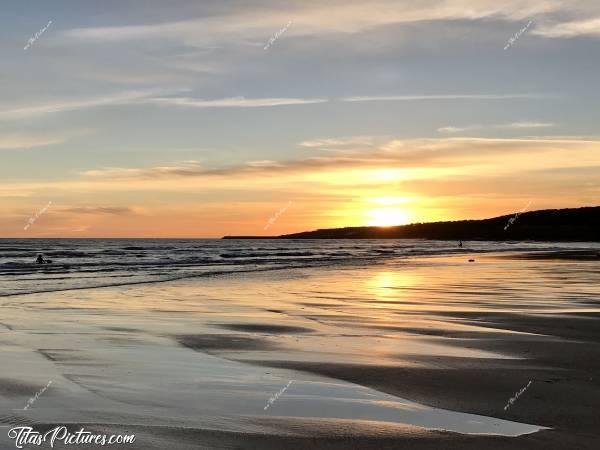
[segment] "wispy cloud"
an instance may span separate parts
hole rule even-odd
[[[543,25],[532,31],[532,34],[550,38],[569,38],[582,35],[600,36],[600,17],[594,17],[596,18],[577,20],[552,24]]]
[[[372,146],[378,139],[371,136],[353,136],[355,137],[337,138],[331,138],[307,140],[301,142],[299,145],[308,148],[333,148],[363,146]]]
[[[251,167],[266,168],[273,167],[277,167],[281,165],[279,162],[271,160],[261,160],[259,161],[252,161],[247,163],[247,165]]]
[[[422,95],[406,95],[384,96],[366,96],[346,97],[341,99],[342,101],[349,102],[384,101],[412,101],[435,100],[497,100],[545,98],[554,97],[554,95],[550,94],[526,93],[512,94],[444,94]]]
[[[0,137],[0,150],[21,150],[60,144],[66,142],[69,138],[89,133],[91,130],[80,130],[78,131],[70,131],[47,133],[32,132],[26,133],[25,132],[5,134]]]
[[[71,213],[76,214],[96,214],[121,215],[126,215],[134,213],[134,209],[127,207],[74,207],[70,208],[65,208],[60,210],[59,212]]]
[[[244,108],[267,107],[294,105],[300,105],[322,103],[327,102],[327,99],[279,98],[254,98],[236,97],[220,99],[208,100],[185,97],[166,97],[162,98],[152,98],[147,101],[158,104],[198,108]]]
[[[521,1],[511,0],[500,2],[496,0],[431,0],[425,5],[418,2],[398,2],[394,0],[375,0],[368,2],[358,0],[332,1],[326,2],[299,2],[279,9],[270,5],[241,8],[234,12],[184,20],[137,25],[78,28],[63,32],[64,37],[76,42],[115,43],[134,40],[162,39],[182,42],[189,46],[208,46],[220,41],[239,42],[244,39],[251,40],[267,35],[292,18],[295,25],[293,32],[305,35],[318,35],[334,33],[352,33],[387,25],[428,21],[459,20],[475,20],[493,17],[516,22],[528,17],[541,17],[552,14],[556,17],[569,7],[563,3],[553,0],[542,0],[525,4]],[[585,17],[595,10],[593,2],[584,1],[579,8],[580,16]]]
[[[524,138],[516,139],[476,138],[462,138],[390,140],[364,152],[348,155],[343,153],[331,155],[284,161],[262,160],[221,168],[206,168],[197,163],[183,162],[179,163],[175,162],[169,165],[144,168],[113,168],[83,172],[85,176],[101,180],[134,179],[153,179],[221,177],[225,180],[230,176],[266,174],[273,175],[279,174],[289,176],[295,173],[314,172],[357,168],[366,169],[398,167],[404,168],[449,167],[456,165],[463,167],[474,166],[496,159],[501,155],[503,159],[508,154],[521,154],[530,156],[538,153],[563,151],[571,155],[573,150],[596,148],[600,147],[599,140]],[[525,159],[523,164],[530,164]]]
[[[149,179],[153,178],[169,176],[188,176],[206,172],[208,171],[197,161],[185,161],[167,166],[158,166],[150,168],[109,168],[85,171],[83,175],[94,178],[113,178],[117,179],[140,178],[145,178]]]
[[[499,127],[514,128],[518,129],[523,128],[542,128],[553,127],[554,125],[553,123],[541,122],[516,122],[502,126],[501,124]]]
[[[508,124],[486,125],[471,125],[458,127],[456,126],[447,126],[436,129],[438,132],[448,134],[454,134],[473,130],[496,129],[521,129],[544,128],[553,127],[554,123],[540,122],[514,122]]]
[[[469,127],[465,127],[445,126],[447,127],[442,127],[437,129],[438,132],[451,134],[458,133],[474,128]]]
[[[58,113],[88,109],[92,108],[119,105],[134,104],[157,95],[162,95],[168,92],[172,93],[184,91],[188,89],[181,89],[165,91],[163,88],[158,90],[152,90],[130,91],[107,95],[81,99],[63,99],[51,100],[41,103],[2,110],[0,110],[0,119],[21,119]]]
[[[0,110],[0,120],[14,120],[101,107],[121,105],[131,105],[152,104],[181,107],[198,108],[251,108],[317,104],[330,102],[328,98],[302,98],[282,97],[248,98],[242,96],[217,99],[209,99],[175,96],[160,96],[163,95],[189,91],[189,89],[156,89],[152,90],[127,91],[104,96],[80,99],[58,99],[36,104]],[[551,96],[544,94],[449,94],[447,95],[414,95],[392,96],[350,97],[339,99],[344,102],[391,101],[448,100],[495,100],[545,98]]]

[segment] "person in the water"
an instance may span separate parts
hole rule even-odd
[[[461,247],[462,249],[463,245],[462,241],[459,241],[459,243],[458,247]]]
[[[46,259],[45,261],[42,254],[39,254],[36,260],[37,264],[51,264],[52,262],[52,260]]]

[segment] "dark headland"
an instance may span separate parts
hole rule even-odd
[[[592,207],[541,210],[507,215],[481,220],[465,220],[423,223],[386,227],[367,226],[324,229],[270,237],[260,236],[226,236],[222,239],[422,239],[445,240],[490,240],[494,241],[515,240],[556,241],[579,241],[596,242],[600,241],[600,206]]]

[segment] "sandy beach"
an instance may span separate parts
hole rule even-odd
[[[473,254],[466,252],[461,255],[389,259],[373,265],[291,269],[126,286],[1,297],[0,350],[3,363],[0,378],[2,448],[15,448],[6,431],[17,426],[30,426],[41,432],[59,426],[108,434],[135,434],[136,442],[117,448],[174,449],[211,448],[366,448],[507,448],[532,449],[595,448],[600,400],[598,304],[600,272],[594,259],[569,255]],[[67,445],[63,448],[90,448],[94,445]],[[508,401],[529,384],[516,400]]]

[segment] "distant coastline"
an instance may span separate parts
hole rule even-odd
[[[593,242],[600,242],[600,206],[590,207],[540,210],[522,213],[513,225],[505,229],[507,223],[515,213],[487,219],[450,221],[412,224],[387,227],[379,227],[373,226],[324,229],[277,236],[224,236],[223,239],[420,239],[443,240],[483,240],[498,241],[513,240]]]

